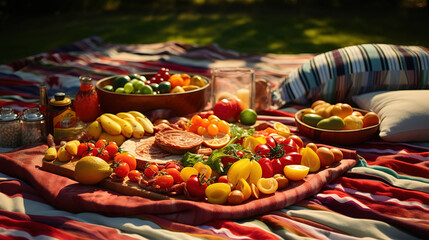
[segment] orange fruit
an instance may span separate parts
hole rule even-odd
[[[328,111],[328,110],[331,105],[328,103],[324,103],[326,104],[321,104],[315,107],[315,109],[314,109],[316,113],[317,114],[325,118],[329,117],[331,113],[329,112]]]
[[[302,154],[301,165],[309,167],[309,171],[311,172],[315,172],[319,170],[320,168],[320,160],[318,156],[315,151],[308,147],[306,147],[302,152]]]
[[[353,111],[352,115],[359,117],[362,117],[360,116],[364,117],[363,116],[361,112],[357,111]]]
[[[264,193],[265,194],[271,194],[278,190],[278,181],[273,178],[260,178],[256,184],[260,192]]]
[[[380,120],[377,114],[373,112],[369,112],[365,114],[362,120],[363,122],[363,127],[366,127],[378,124]]]
[[[284,168],[284,173],[286,177],[290,180],[297,181],[304,179],[308,174],[309,171],[309,167],[301,165],[286,165]]]
[[[277,133],[282,136],[287,137],[291,136],[290,135],[290,131],[289,127],[288,127],[282,123],[278,122],[275,122],[274,125],[274,129],[277,130]]]
[[[346,117],[345,116],[344,121],[345,125],[344,130],[350,130],[361,129],[363,127],[363,123],[362,118],[361,120],[358,116],[352,115],[350,115]]]
[[[307,144],[306,147],[310,148],[315,152],[316,152],[318,148],[316,144],[311,142]]]
[[[338,116],[342,118],[345,118],[347,116],[352,115],[353,111],[353,109],[349,104],[343,103],[338,103],[334,106],[338,106],[334,108],[333,108],[331,112],[332,115]]]
[[[323,100],[318,100],[314,102],[313,103],[311,106],[312,110],[313,109],[318,105],[325,103],[327,103]]]
[[[314,109],[310,108],[306,108],[303,112],[302,115],[304,115],[310,113],[315,113]]]
[[[341,150],[337,148],[331,148],[330,150],[334,155],[335,162],[338,162],[342,160],[343,158],[343,154]]]
[[[316,153],[320,160],[320,165],[323,166],[328,166],[334,163],[335,161],[335,157],[333,152],[329,149],[326,147],[321,147],[317,149]]]
[[[218,133],[217,135],[213,136],[207,134],[203,135],[203,144],[213,149],[218,149],[224,147],[230,141],[230,137],[228,134],[222,133]]]

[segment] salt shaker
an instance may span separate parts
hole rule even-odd
[[[2,107],[0,110],[0,147],[9,148],[13,148],[17,147],[21,145],[21,122],[18,114],[14,113],[13,109],[10,107]]]
[[[36,143],[41,142],[43,141],[45,136],[46,136],[45,129],[45,117],[39,110],[39,108],[32,108],[24,110],[22,117],[21,115],[22,123],[22,141],[23,145],[27,145]]]

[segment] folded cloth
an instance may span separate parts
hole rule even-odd
[[[97,186],[88,186],[80,184],[74,180],[41,170],[44,153],[49,146],[43,144],[19,149],[13,152],[0,154],[0,164],[4,173],[14,177],[18,177],[32,185],[48,203],[60,209],[72,212],[95,212],[111,216],[126,216],[144,214],[149,214],[173,221],[187,224],[196,225],[219,219],[240,219],[258,215],[286,207],[315,194],[324,186],[340,176],[357,163],[358,157],[355,151],[342,149],[344,154],[344,159],[338,164],[313,174],[309,174],[303,181],[291,182],[288,188],[271,195],[265,195],[258,199],[251,200],[239,205],[218,205],[200,201],[180,200],[176,199],[168,200],[153,200],[135,196],[127,196],[103,189]]]

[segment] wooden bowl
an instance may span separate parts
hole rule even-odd
[[[303,109],[298,111],[295,115],[295,122],[300,132],[304,133],[307,136],[315,140],[317,140],[323,143],[328,143],[342,145],[352,145],[361,143],[366,141],[371,138],[374,134],[378,132],[380,123],[360,129],[354,130],[331,130],[323,129],[311,126],[301,121],[302,117],[302,114],[305,109]],[[367,111],[355,108],[354,111],[358,111],[365,115]]]
[[[115,113],[134,110],[146,113],[153,110],[162,109],[166,109],[171,110],[172,114],[178,116],[182,116],[200,111],[207,106],[210,99],[210,91],[211,85],[209,79],[203,76],[201,76],[207,84],[199,89],[189,91],[182,93],[170,93],[153,95],[133,94],[125,94],[112,92],[104,90],[103,87],[107,85],[113,85],[114,79],[118,76],[112,76],[98,80],[96,84],[96,90],[98,95],[101,111],[104,112]],[[149,79],[157,73],[151,72],[139,73]]]

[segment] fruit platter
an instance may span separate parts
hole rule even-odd
[[[361,143],[373,137],[379,128],[380,120],[376,113],[367,111],[360,109],[352,108],[349,104],[343,103],[331,104],[319,99],[313,103],[311,107],[299,110],[295,115],[295,121],[298,128],[301,132],[313,139],[328,143],[343,145],[351,145]]]
[[[162,68],[155,72],[146,72],[138,74],[118,75],[104,78],[97,81],[96,86],[100,107],[103,112],[116,113],[123,111],[134,110],[144,112],[159,109],[167,109],[179,116],[184,115],[203,110],[206,106],[210,96],[210,80],[204,76],[170,72],[170,69]]]
[[[221,205],[236,205],[276,195],[276,193],[291,191],[304,187],[306,182],[319,176],[332,177],[329,172],[335,168],[347,169],[356,163],[357,157],[343,149],[309,142],[305,145],[299,136],[292,134],[288,126],[278,121],[257,121],[257,115],[252,109],[241,109],[239,99],[222,100],[214,107],[213,111],[201,112],[189,116],[169,119],[159,119],[153,122],[142,113],[135,110],[101,114],[98,118],[89,124],[80,140],[62,141],[59,146],[55,146],[54,141],[50,141],[50,147],[45,154],[42,169],[74,179],[84,185],[98,185],[123,194],[141,196],[152,199],[181,199]]]

